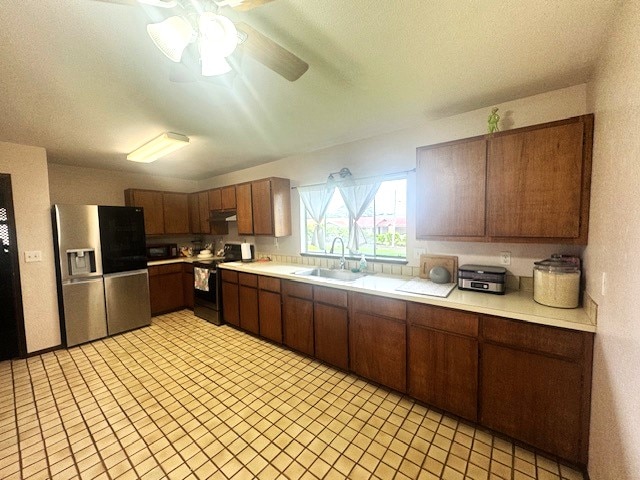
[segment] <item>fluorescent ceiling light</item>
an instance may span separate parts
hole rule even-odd
[[[127,160],[144,163],[150,163],[164,156],[189,144],[190,141],[188,137],[177,133],[167,132],[145,144],[127,155]]]

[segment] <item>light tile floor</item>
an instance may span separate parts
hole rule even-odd
[[[217,328],[184,311],[154,318],[152,326],[67,350],[61,350],[22,360],[0,363],[0,478],[5,479],[203,479],[365,479],[503,479],[516,480],[583,479],[580,473],[469,425],[418,404],[408,398],[226,326]]]

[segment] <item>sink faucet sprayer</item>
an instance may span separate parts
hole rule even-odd
[[[336,241],[339,240],[341,244],[342,250],[341,256],[339,264],[341,270],[345,270],[345,263],[346,263],[344,251],[345,251],[344,240],[340,237],[335,237],[332,243],[331,250],[330,248],[330,253],[333,254]]]

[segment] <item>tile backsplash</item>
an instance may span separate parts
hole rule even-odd
[[[256,258],[259,259],[265,257],[269,257],[272,261],[280,263],[295,264],[314,266],[324,268],[331,268],[338,267],[338,260],[334,259],[308,256],[284,255],[262,252],[256,252]],[[416,267],[386,263],[376,262],[368,260],[367,263],[369,272],[410,277],[418,277],[420,273],[420,268]],[[521,277],[507,274],[506,282],[508,290],[523,290],[532,291],[533,287],[533,277]],[[347,260],[345,268],[350,269],[359,268],[359,260]]]
[[[283,255],[261,252],[256,252],[256,258],[259,259],[265,257],[269,257],[272,261],[282,263],[306,265],[315,266],[323,268],[331,268],[338,267],[338,259],[304,256],[297,256]],[[369,272],[411,277],[415,277],[419,276],[420,267],[414,267],[387,263],[375,262],[367,260],[367,268]],[[359,260],[347,260],[345,267],[347,269],[354,269],[359,267]]]

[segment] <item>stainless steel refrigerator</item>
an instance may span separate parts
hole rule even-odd
[[[54,205],[52,209],[60,317],[63,343],[68,347],[150,324],[150,307],[143,212],[141,208],[87,205]]]

